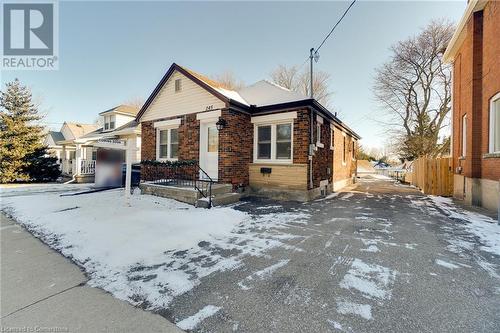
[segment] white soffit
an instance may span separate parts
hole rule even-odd
[[[259,123],[272,122],[277,121],[292,120],[297,118],[297,112],[295,111],[291,111],[293,112],[288,112],[272,114],[269,115],[257,116],[251,118],[251,122],[254,123]]]
[[[161,121],[155,122],[154,125],[155,128],[162,127],[171,127],[180,126],[181,122],[181,118],[176,118],[176,119]]]

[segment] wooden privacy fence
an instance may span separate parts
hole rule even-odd
[[[452,159],[451,157],[445,158],[431,158],[421,157],[413,162],[411,174],[408,172],[404,180],[419,188],[426,194],[445,196],[453,196],[453,180]]]

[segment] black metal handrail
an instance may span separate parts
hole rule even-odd
[[[212,178],[196,163],[188,165],[164,165],[160,164],[156,165],[146,165],[144,166],[142,175],[144,180],[157,185],[174,186],[186,188],[194,188],[199,192],[201,196],[208,199],[208,207],[212,207],[212,185],[214,182]]]

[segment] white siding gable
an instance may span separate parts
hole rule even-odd
[[[217,110],[225,107],[225,103],[221,100],[213,95],[193,81],[178,71],[175,71],[163,86],[160,91],[141,117],[140,121],[148,121],[175,116],[201,112],[209,110]],[[181,79],[181,91],[175,92],[175,79]]]
[[[72,132],[69,128],[67,124],[65,123],[64,123],[61,129],[61,131],[66,141],[67,140],[74,140],[75,138],[75,137]]]
[[[113,112],[109,112],[104,115],[99,116],[99,120],[98,122],[100,127],[104,128],[105,119],[103,118],[106,116],[114,115],[115,117],[115,126],[113,129],[103,130],[106,132],[113,130],[128,123],[129,122],[135,119],[135,117],[133,116],[129,116]]]
[[[50,146],[48,147],[54,146],[56,145],[51,135],[49,134],[47,134],[44,139],[43,144],[45,146]]]

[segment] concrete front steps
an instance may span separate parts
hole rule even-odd
[[[213,184],[212,189],[212,206],[220,206],[227,205],[238,202],[241,198],[241,194],[232,192],[232,184]],[[208,208],[208,198],[200,197],[195,204],[196,207],[203,208]]]
[[[141,183],[140,185],[141,193],[146,194],[154,195],[162,197],[174,199],[183,202],[202,208],[208,208],[208,199],[202,196],[196,189],[189,187],[168,186],[148,183]],[[212,206],[219,206],[231,204],[239,201],[241,197],[241,194],[232,192],[232,184],[220,184],[214,183],[212,186]]]

